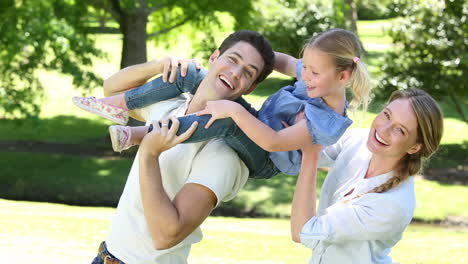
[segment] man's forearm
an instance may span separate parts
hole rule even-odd
[[[104,81],[104,92],[105,96],[109,96],[121,93],[134,88],[142,85],[155,75],[162,73],[163,69],[162,65],[156,60],[155,60],[144,63],[127,67],[121,70],[110,77]]]
[[[142,154],[139,159],[140,181],[140,186],[145,217],[156,249],[161,249],[169,247],[168,242],[175,245],[183,239],[177,239],[179,218],[177,209],[173,204],[165,191],[163,187],[162,182],[158,157]]]

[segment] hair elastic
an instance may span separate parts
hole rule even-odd
[[[360,59],[360,58],[356,56],[352,59],[354,63],[357,63]]]

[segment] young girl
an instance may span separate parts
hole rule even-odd
[[[298,174],[301,166],[301,153],[299,149],[306,145],[315,144],[327,146],[336,142],[352,122],[347,115],[346,86],[350,86],[353,96],[351,107],[355,110],[360,104],[366,109],[370,93],[369,76],[365,65],[361,60],[361,47],[355,34],[347,30],[335,29],[318,35],[310,40],[305,46],[302,61],[285,54],[276,53],[275,69],[285,74],[296,77],[298,81],[292,86],[284,87],[266,100],[261,109],[257,112],[241,101],[238,103],[226,100],[212,101],[208,103],[206,108],[195,116],[187,116],[179,118],[180,124],[179,133],[183,133],[194,121],[200,122],[196,132],[184,143],[202,141],[215,137],[223,137],[226,143],[231,146],[250,169],[251,177],[262,178],[269,178],[281,172],[289,174]],[[152,90],[159,90],[158,86],[150,83],[130,91],[124,96],[117,96],[120,100],[91,101],[87,98],[74,98],[74,102],[84,109],[95,113],[110,112],[96,108],[112,109],[116,114],[123,111],[111,105],[126,106],[131,109],[140,108],[157,101],[168,99],[168,90],[175,91],[172,97],[184,91],[193,91],[202,77],[197,75],[187,78],[193,81],[183,82],[175,87],[165,84],[161,98],[156,98],[159,93],[154,92],[150,101],[142,99]],[[136,127],[110,126],[110,132],[114,150],[120,151],[138,143],[151,127]],[[232,85],[229,79],[222,79],[226,86]],[[236,57],[231,57],[231,62],[236,64]],[[224,118],[214,123],[213,120]],[[123,97],[126,101],[122,102]]]
[[[385,107],[375,118],[369,129],[350,129],[333,145],[324,148],[320,154],[319,167],[331,167],[321,189],[319,209],[316,213],[316,170],[311,170],[306,167],[317,168],[318,151],[314,145],[303,148],[303,157],[304,163],[297,181],[293,200],[291,216],[291,228],[293,240],[299,242],[313,250],[312,258],[309,263],[393,263],[389,255],[391,248],[401,239],[405,229],[411,221],[415,207],[415,196],[413,176],[419,172],[424,162],[438,149],[443,131],[443,119],[441,110],[433,98],[423,91],[416,89],[395,91]]]

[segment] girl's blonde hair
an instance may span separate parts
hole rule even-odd
[[[407,154],[401,159],[394,172],[393,176],[383,184],[374,188],[366,193],[382,193],[398,185],[409,177],[414,175],[420,172],[424,164],[438,149],[443,133],[443,115],[441,110],[437,103],[431,96],[422,90],[416,89],[408,89],[406,90],[398,90],[392,93],[387,104],[398,99],[407,99],[410,103],[417,119],[417,142],[422,145],[420,150],[413,154]],[[363,194],[354,198],[362,196]]]
[[[366,65],[362,60],[362,49],[358,37],[352,32],[342,29],[333,29],[319,34],[311,38],[303,48],[316,48],[330,55],[334,60],[338,71],[350,70],[351,72],[350,85],[353,96],[350,106],[351,110],[355,110],[361,105],[364,113],[367,111],[367,107],[370,101],[370,94],[371,88],[370,77]]]

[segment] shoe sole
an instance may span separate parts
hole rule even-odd
[[[116,118],[112,117],[114,116],[107,115],[104,113],[82,104],[77,101],[73,100],[71,101],[78,107],[86,111],[102,117],[109,120],[119,124],[122,125],[127,125],[125,124],[129,121],[127,119],[126,121]]]
[[[112,150],[113,148],[114,152],[118,152],[121,153],[122,151],[123,150],[118,150],[118,138],[115,138],[115,135],[118,133],[114,133],[114,127],[112,126],[111,125],[108,129],[111,140],[112,146]]]

